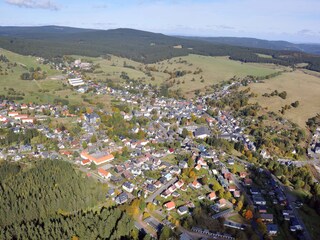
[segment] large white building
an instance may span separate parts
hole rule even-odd
[[[68,79],[69,84],[74,87],[76,86],[80,86],[85,84],[83,80],[80,78],[75,78],[73,79]]]

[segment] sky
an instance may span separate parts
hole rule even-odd
[[[293,42],[320,43],[320,0],[126,0],[44,0],[0,0],[0,26],[32,26],[55,25],[100,29],[131,28],[173,35],[200,36],[214,36],[252,37],[270,40],[285,40]]]

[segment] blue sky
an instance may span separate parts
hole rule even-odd
[[[200,36],[221,36],[254,37],[273,40],[286,40],[294,42],[311,42],[320,43],[320,0],[183,0],[100,0],[94,0],[88,1],[78,0],[0,0],[0,26],[19,26],[58,25],[88,28],[107,29],[123,27],[139,29],[170,34]]]

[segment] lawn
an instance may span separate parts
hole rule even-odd
[[[252,103],[258,102],[261,106],[277,113],[285,104],[289,105],[295,101],[299,101],[300,105],[296,108],[292,108],[285,111],[284,117],[298,124],[299,126],[304,127],[307,119],[314,116],[318,113],[320,113],[320,96],[319,92],[320,86],[320,78],[316,75],[307,74],[300,70],[294,70],[296,71],[284,73],[274,78],[264,81],[264,83],[254,83],[249,86],[252,92],[258,94],[258,98],[253,98],[249,101]],[[287,98],[283,99],[277,96],[269,97],[263,97],[263,93],[270,93],[277,89],[278,92],[287,91]]]

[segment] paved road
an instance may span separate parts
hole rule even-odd
[[[177,228],[180,232],[185,233],[194,238],[195,239],[203,239],[201,238],[208,239],[213,239],[224,240],[227,238],[212,237],[206,234],[190,231],[180,226],[177,227]]]
[[[179,178],[175,177],[172,179],[164,185],[162,186],[156,191],[146,199],[146,202],[153,202],[154,198],[160,194],[170,186],[175,183],[178,179]]]
[[[314,156],[314,160],[307,160],[299,161],[287,159],[279,159],[278,162],[283,163],[292,162],[290,163],[296,166],[299,167],[306,165],[310,165],[311,164],[318,165],[319,167],[320,163],[320,160],[315,157]]]
[[[309,232],[301,218],[299,214],[296,210],[293,203],[295,199],[289,194],[290,190],[291,189],[288,189],[277,179],[278,178],[268,171],[271,175],[273,179],[277,182],[280,188],[284,194],[285,194],[288,201],[289,205],[293,210],[293,212],[297,219],[300,225],[303,227],[304,231],[303,230],[304,239],[308,240],[312,240],[312,238]],[[238,161],[248,164],[246,161],[239,159],[237,159]],[[310,162],[316,162],[314,161],[306,161],[307,163]],[[304,161],[303,161],[301,162],[306,162]]]
[[[305,239],[308,240],[312,240],[312,238],[309,232],[304,223],[301,219],[301,218],[299,214],[294,206],[294,203],[293,203],[295,199],[289,194],[290,190],[285,187],[273,174],[271,174],[272,178],[277,182],[280,188],[284,193],[285,194],[288,201],[288,203],[297,219],[299,223],[303,228],[304,229],[303,234]]]

